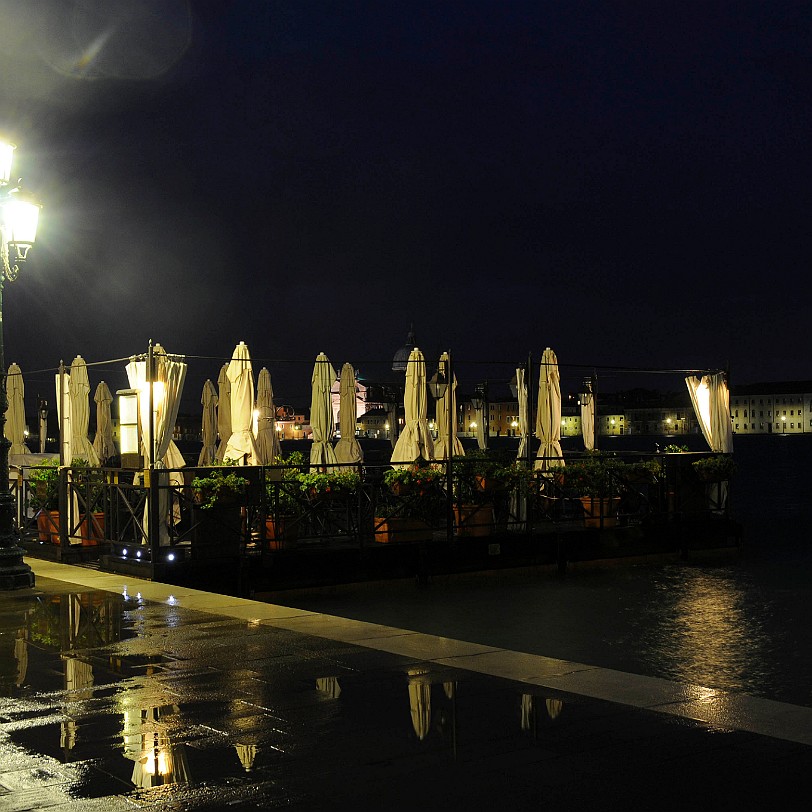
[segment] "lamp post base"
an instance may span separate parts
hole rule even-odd
[[[29,565],[22,560],[25,551],[21,548],[14,546],[0,548],[0,591],[29,588],[33,587],[35,583],[35,577]]]

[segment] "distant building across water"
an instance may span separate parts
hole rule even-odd
[[[731,395],[731,417],[734,433],[739,435],[758,434],[799,434],[812,432],[812,381],[786,381],[784,382],[771,382],[734,386]]]

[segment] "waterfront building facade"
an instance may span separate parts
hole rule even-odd
[[[731,392],[731,420],[734,433],[742,435],[757,434],[799,434],[812,432],[812,381],[790,381],[784,382],[760,383],[736,386]]]

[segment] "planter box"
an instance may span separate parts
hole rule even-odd
[[[243,534],[243,516],[239,506],[218,506],[208,509],[193,507],[194,526],[191,541],[191,555],[193,560],[225,558],[234,558],[239,555]]]
[[[95,546],[104,540],[105,520],[105,513],[95,513],[90,516],[85,516],[82,520],[76,533],[73,538],[79,538],[82,546]],[[40,541],[46,541],[56,545],[60,543],[59,535],[61,523],[61,517],[59,511],[40,510],[37,516],[38,535]]]
[[[293,547],[298,539],[298,525],[293,518],[281,516],[276,522],[273,517],[267,517],[265,521],[266,539],[268,543],[268,549],[273,550],[278,550]]]
[[[46,510],[42,509],[37,514],[37,521],[39,541],[48,542],[59,545],[60,541],[59,535],[60,525],[60,514],[58,510]]]
[[[374,517],[375,534],[374,538],[377,543],[415,542],[416,541],[431,540],[432,534],[430,526],[422,520],[416,518],[396,517],[385,518],[381,517]]]
[[[492,505],[461,504],[463,505],[454,505],[454,513],[456,529],[456,535],[462,537],[478,537],[492,535],[494,527],[494,511]]]
[[[617,523],[617,512],[620,501],[620,497],[581,497],[580,500],[585,513],[585,527],[614,527]]]

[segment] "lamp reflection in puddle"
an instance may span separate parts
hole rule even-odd
[[[162,721],[162,717],[175,714],[179,709],[174,705],[148,707],[137,711],[124,709],[124,755],[135,762],[131,780],[136,787],[149,788],[172,783],[186,783],[190,780],[184,744],[173,745]]]

